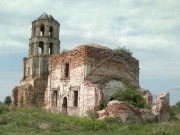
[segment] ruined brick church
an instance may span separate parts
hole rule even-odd
[[[100,108],[101,104],[104,100],[109,101],[112,95],[115,91],[117,87],[120,87],[124,84],[139,87],[139,61],[133,57],[125,54],[116,52],[111,49],[110,48],[95,44],[84,44],[79,46],[68,52],[62,53],[60,55],[60,42],[59,38],[60,26],[59,22],[53,18],[53,16],[46,13],[43,13],[40,17],[32,22],[32,28],[31,37],[29,41],[29,51],[28,56],[23,59],[23,77],[20,82],[20,86],[16,86],[13,90],[13,104],[17,106],[43,106],[47,109],[57,113],[66,113],[69,115],[85,116],[87,111],[90,109]]]

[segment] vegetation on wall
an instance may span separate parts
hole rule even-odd
[[[130,51],[130,49],[128,49],[124,46],[125,47],[119,47],[119,46],[116,48],[112,50],[115,52],[125,54],[132,57],[133,52]]]
[[[146,105],[145,99],[144,99],[142,95],[137,89],[133,87],[128,86],[126,87],[120,87],[116,90],[115,94],[113,94],[111,99],[121,101],[126,101],[136,107],[140,108],[144,108]]]
[[[61,49],[61,54],[64,54],[70,52],[70,50],[68,49]]]

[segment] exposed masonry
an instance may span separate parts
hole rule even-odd
[[[100,119],[103,119],[109,117],[114,117],[119,120],[123,122],[130,123],[137,123],[141,122],[146,123],[163,122],[168,121],[170,117],[169,102],[169,95],[170,94],[162,92],[157,98],[157,100],[156,104],[153,105],[151,109],[140,108],[136,108],[131,105],[128,102],[124,101],[119,101],[115,100],[108,102],[107,107],[103,110],[97,111],[99,120]],[[146,93],[147,91],[145,90],[144,92]],[[142,88],[141,91],[142,92],[143,92]]]
[[[118,53],[109,48],[95,44],[87,44],[81,45],[68,52],[60,54],[59,28],[60,24],[50,15],[44,13],[39,18],[32,22],[32,30],[31,37],[29,41],[29,55],[23,59],[23,77],[20,83],[20,86],[16,86],[13,90],[13,104],[17,106],[43,106],[47,109],[57,113],[65,113],[69,115],[86,116],[86,112],[92,109],[99,110],[103,101],[110,101],[112,96],[117,88],[126,85],[132,85],[138,88],[140,88],[139,83],[139,61],[135,58],[122,53]],[[143,95],[147,103],[152,104],[152,94],[147,90],[140,89],[139,90]],[[158,105],[156,108],[160,108]],[[164,110],[168,110],[162,107]]]
[[[46,108],[58,113],[65,112],[69,115],[73,115],[84,116],[88,110],[93,109],[99,109],[101,104],[103,100],[109,101],[116,88],[124,84],[133,85],[139,88],[139,65],[138,61],[134,58],[121,53],[117,53],[110,49],[94,44],[90,44],[86,45],[82,45],[67,53],[61,54],[53,55],[49,57],[49,68],[48,85],[46,90],[45,99],[45,104]],[[69,72],[67,76],[67,71]],[[68,64],[68,71],[67,69]]]
[[[15,87],[13,90],[13,104],[18,106],[22,105],[31,106],[36,106],[43,105],[44,103],[44,96],[45,90],[47,86],[48,72],[48,62],[49,56],[55,54],[59,54],[60,49],[59,32],[59,28],[60,24],[50,15],[46,13],[44,13],[37,19],[32,22],[32,28],[31,37],[29,40],[29,52],[28,57],[23,58],[23,77],[20,83],[20,86]]]

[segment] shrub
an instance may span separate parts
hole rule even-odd
[[[104,100],[103,101],[101,104],[101,110],[105,109],[107,106],[107,104],[108,102]]]
[[[7,117],[1,117],[0,120],[0,125],[5,125],[9,122],[9,118]]]
[[[7,105],[10,105],[12,103],[11,96],[6,96],[5,101],[4,99],[4,103]]]
[[[108,117],[104,119],[105,122],[109,124],[118,123],[119,123],[118,119],[117,119],[113,117]]]
[[[170,108],[170,120],[178,120],[178,118],[176,116],[177,112],[176,111],[176,107],[172,106]]]
[[[170,107],[170,120],[179,120],[180,116],[179,118],[180,114],[180,106],[179,105],[180,101],[178,101],[175,105],[171,106]]]
[[[176,107],[180,108],[180,102],[179,100],[176,104]]]
[[[9,109],[7,105],[0,103],[0,114],[2,114],[4,112],[9,111]]]
[[[112,50],[115,52],[120,53],[121,53],[125,54],[129,56],[132,56],[133,53],[128,49],[124,46],[125,47],[118,47]]]
[[[68,49],[61,49],[61,54],[64,54],[70,52],[70,50]]]
[[[126,101],[136,107],[140,108],[144,108],[146,104],[145,100],[141,94],[136,88],[132,87],[128,86],[130,87],[122,87],[118,88],[114,95],[113,94],[112,99],[120,101]]]
[[[98,115],[96,111],[94,110],[89,110],[86,112],[88,117],[91,119],[97,119],[98,117]]]

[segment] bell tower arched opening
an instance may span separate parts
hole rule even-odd
[[[42,42],[39,42],[38,52],[39,54],[43,54],[44,52],[44,42],[40,41]]]
[[[53,43],[50,43],[49,46],[49,53],[50,55],[53,54],[53,50],[54,46],[53,48]]]
[[[50,26],[49,31],[49,36],[52,37],[53,37],[53,28],[54,27]]]
[[[41,25],[40,28],[40,36],[44,36],[45,29],[44,25]]]

